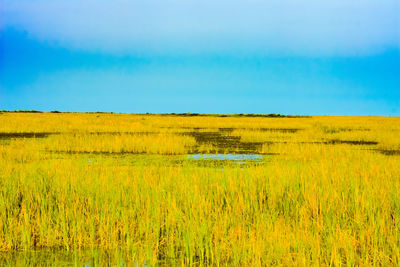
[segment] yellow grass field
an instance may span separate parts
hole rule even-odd
[[[22,113],[3,112],[0,116],[0,265],[54,266],[57,261],[61,265],[75,264],[133,266],[186,265],[203,266],[262,266],[271,265],[294,266],[341,266],[367,265],[400,266],[400,117],[281,117],[136,115],[132,114]]]

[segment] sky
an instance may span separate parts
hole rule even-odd
[[[0,0],[0,110],[24,110],[96,112],[159,113],[167,112],[289,114],[312,115],[355,115],[400,116],[400,0],[323,0],[128,0]]]

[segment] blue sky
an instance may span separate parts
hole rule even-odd
[[[279,0],[274,1],[260,0],[148,0],[144,1],[130,0],[73,0],[69,1],[53,0],[0,0],[0,110],[34,110],[141,112],[264,113],[334,115],[379,115],[400,116],[400,0],[311,1]]]

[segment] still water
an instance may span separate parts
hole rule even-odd
[[[199,160],[227,160],[234,161],[240,163],[244,163],[247,161],[260,161],[263,159],[262,155],[256,154],[195,154],[191,155],[186,156],[188,159]]]

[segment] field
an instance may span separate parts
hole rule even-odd
[[[369,265],[400,266],[400,117],[275,117],[150,115],[122,114],[34,113],[3,113],[0,117],[0,265],[19,266],[89,265],[94,266],[108,264],[122,266],[190,265],[243,266],[287,265],[302,266],[319,265],[340,266]]]

